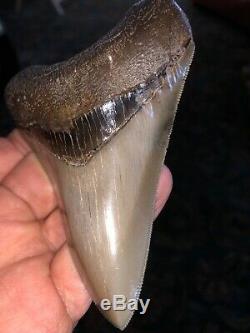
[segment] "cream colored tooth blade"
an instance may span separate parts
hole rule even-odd
[[[107,144],[84,166],[71,166],[59,160],[55,160],[58,170],[59,183],[64,200],[72,237],[72,241],[80,259],[84,273],[84,280],[95,302],[98,306],[103,298],[112,301],[114,295],[124,295],[127,299],[138,299],[142,285],[149,247],[152,225],[154,217],[154,204],[157,185],[161,168],[163,163],[169,136],[171,131],[179,95],[184,82],[179,82],[171,90],[166,86],[131,119],[123,129]],[[104,316],[115,326],[122,329],[127,325],[133,313],[129,310],[123,311],[104,311],[99,307]]]

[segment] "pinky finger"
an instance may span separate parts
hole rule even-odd
[[[162,169],[161,175],[159,180],[157,192],[156,196],[155,211],[155,218],[157,218],[167,201],[169,197],[172,190],[173,184],[173,180],[172,175],[169,169],[165,166]]]

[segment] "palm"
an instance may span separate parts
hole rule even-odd
[[[26,333],[33,332],[67,333],[71,332],[75,324],[86,311],[90,304],[90,299],[72,261],[69,248],[67,244],[63,222],[65,217],[59,206],[52,186],[32,151],[18,131],[14,131],[7,139],[0,138],[0,289],[0,332],[13,333],[17,331]],[[171,190],[171,177],[166,168],[160,180],[157,202],[157,214],[163,206]]]

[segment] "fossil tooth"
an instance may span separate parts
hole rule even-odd
[[[114,295],[123,295],[128,299],[138,299],[142,285],[151,235],[156,187],[171,133],[175,114],[194,52],[194,44],[190,26],[184,14],[173,0],[142,0],[135,4],[128,12],[123,20],[107,35],[91,47],[67,61],[50,66],[37,66],[26,69],[11,80],[6,90],[6,101],[18,125],[24,132],[48,171],[52,164],[61,194],[64,202],[71,234],[71,241],[78,254],[81,264],[81,274],[95,303],[99,306],[102,299],[112,300]],[[104,311],[100,309],[105,317],[118,328],[125,329],[134,311]]]

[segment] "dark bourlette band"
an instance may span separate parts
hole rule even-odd
[[[64,131],[53,131],[44,129],[35,125],[25,129],[29,136],[33,136],[48,147],[51,152],[59,158],[73,165],[85,165],[93,155],[105,144],[139,111],[140,111],[143,105],[152,99],[156,92],[161,89],[165,84],[170,90],[176,82],[182,79],[185,79],[186,69],[185,67],[178,65],[179,58],[175,58],[148,79],[145,83],[138,86],[133,90],[121,96],[118,96],[103,105],[76,119],[72,120],[72,125],[70,130]]]

